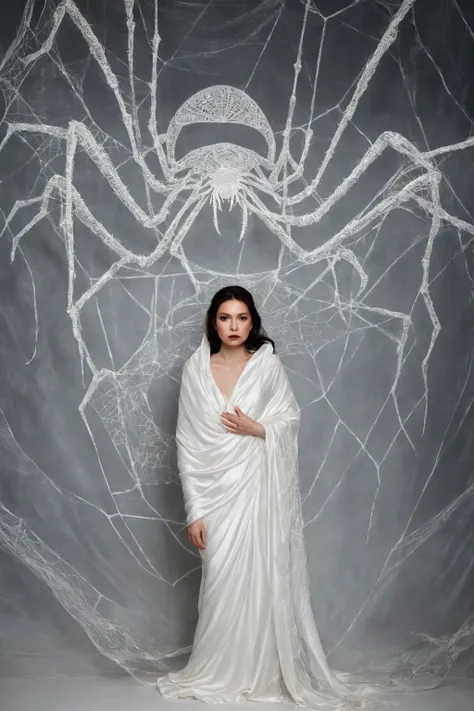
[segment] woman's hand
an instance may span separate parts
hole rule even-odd
[[[203,519],[201,518],[192,523],[188,528],[188,535],[190,540],[192,544],[196,546],[202,550],[206,548],[207,540],[207,534]]]
[[[230,432],[242,435],[250,435],[265,438],[265,427],[260,423],[243,413],[238,406],[234,406],[235,414],[225,411],[221,415],[221,421],[226,429]]]

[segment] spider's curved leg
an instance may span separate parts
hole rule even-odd
[[[313,134],[313,130],[309,128],[304,131],[305,136],[302,154],[298,162],[294,161],[290,153],[288,155],[288,160],[294,169],[292,173],[282,180],[275,180],[273,184],[275,190],[281,190],[304,176],[305,164],[309,151]]]
[[[135,255],[137,264],[142,268],[148,268],[154,264],[158,259],[162,257],[168,248],[173,256],[180,258],[177,253],[177,249],[198,213],[208,199],[208,191],[204,194],[199,192],[199,188],[195,188],[192,194],[186,200],[184,204],[175,216],[166,230],[161,241],[149,255]],[[183,227],[179,227],[180,222],[189,208],[194,205],[195,206],[190,214],[186,218],[185,223]],[[179,238],[184,227],[185,233]],[[199,209],[196,209],[196,203],[199,203]],[[170,249],[173,244],[173,250]],[[178,237],[178,242],[175,241]]]
[[[135,0],[124,0],[127,21],[128,43],[127,49],[131,107],[137,144],[137,148],[143,165],[146,166],[143,142],[142,139],[136,99],[134,67],[135,37],[135,27],[134,12]],[[163,171],[165,179],[169,180],[169,173],[165,156],[161,146],[156,150],[156,144],[155,149],[157,153],[160,165]],[[148,212],[153,214],[153,205],[149,185],[146,178],[144,181],[144,188],[147,202]],[[159,233],[155,230],[156,238]]]
[[[161,40],[159,33],[158,18],[158,0],[154,0],[154,30],[152,44],[152,72],[150,86],[150,95],[151,101],[148,127],[153,143],[154,148],[159,158],[160,164],[166,179],[169,180],[171,173],[163,147],[163,143],[158,133],[157,122],[157,95],[158,73],[157,69],[159,48]]]
[[[312,224],[319,221],[339,199],[345,196],[352,187],[361,177],[381,154],[389,147],[410,160],[415,165],[423,169],[428,173],[432,174],[437,171],[432,162],[428,159],[409,141],[399,134],[392,132],[384,132],[366,152],[357,165],[338,187],[332,192],[316,210],[301,217],[292,217],[292,224],[302,226]],[[291,206],[300,202],[314,191],[315,187],[314,181],[301,192],[287,199],[287,205]]]
[[[171,255],[179,258],[178,251],[184,238],[193,224],[195,219],[206,203],[208,199],[208,194],[191,196],[177,215],[175,219],[171,224],[167,231],[165,238],[169,233],[170,239],[170,246],[169,250]],[[185,215],[186,211],[194,204],[194,205],[189,213],[185,218],[183,223],[176,232],[176,227],[180,221]],[[174,234],[174,237],[170,237]]]
[[[438,210],[433,210],[429,234],[426,249],[422,259],[422,281],[419,292],[423,299],[429,315],[433,328],[429,346],[422,362],[422,372],[425,389],[425,411],[423,429],[423,434],[425,430],[428,412],[428,364],[437,339],[441,330],[441,326],[429,289],[429,271],[431,263],[431,257],[435,239],[441,226],[441,216]],[[430,186],[431,200],[433,206],[440,206],[440,191],[441,175],[437,173],[431,176]]]
[[[42,124],[37,125],[29,123],[18,122],[18,123],[8,123],[6,133],[0,145],[0,153],[7,143],[14,134],[22,132],[45,134],[54,137],[54,138],[66,140],[68,131],[65,129],[57,127],[52,125]]]
[[[394,194],[390,195],[364,214],[359,214],[342,229],[321,246],[311,250],[304,250],[295,241],[282,227],[281,222],[294,224],[299,218],[286,214],[284,221],[281,215],[270,212],[255,194],[251,194],[251,198],[248,202],[249,209],[260,217],[298,259],[309,264],[319,261],[322,255],[327,255],[340,248],[346,239],[365,228],[384,215],[390,210],[412,199],[417,190],[430,186],[431,176],[423,175],[414,179],[403,188]]]
[[[354,91],[352,98],[344,112],[330,145],[326,153],[316,176],[312,183],[313,189],[316,189],[330,161],[345,130],[352,120],[358,106],[361,98],[365,92],[382,58],[397,39],[399,26],[410,11],[416,0],[402,0],[398,10],[394,13],[393,17],[360,76]]]
[[[275,214],[268,210],[264,204],[260,200],[257,195],[245,189],[246,198],[245,203],[249,211],[259,217],[267,226],[280,240],[285,247],[300,260],[304,262],[308,261],[307,257],[308,252],[298,245],[292,237],[288,233],[276,218]]]
[[[135,131],[139,129],[134,126],[134,121],[127,109],[119,87],[119,83],[108,61],[104,50],[91,27],[78,8],[74,0],[63,0],[54,12],[52,29],[47,39],[40,49],[24,58],[23,62],[28,65],[34,62],[42,56],[50,52],[57,33],[66,14],[78,29],[89,47],[91,53],[102,71],[106,82],[113,93],[119,109],[122,121],[129,139],[133,157],[142,170],[147,183],[157,192],[166,192],[166,186],[153,175],[146,164],[141,153],[138,148],[137,141],[139,137]],[[166,176],[167,165],[161,166]]]
[[[323,248],[330,247],[335,248],[342,244],[347,238],[364,229],[377,220],[383,217],[391,210],[413,199],[416,192],[430,187],[432,176],[424,174],[412,180],[405,186],[395,193],[386,197],[370,210],[360,214],[354,218],[343,228],[325,243],[324,247],[320,247],[308,251],[308,254],[312,260]],[[291,219],[292,215],[287,217]]]
[[[105,243],[114,250],[123,262],[122,266],[126,264],[134,263],[143,268],[147,268],[153,265],[166,251],[174,242],[173,236],[179,237],[183,228],[179,228],[179,224],[186,212],[194,203],[198,202],[199,209],[194,208],[186,220],[185,226],[187,232],[193,221],[207,199],[210,191],[206,191],[204,195],[200,192],[201,185],[197,185],[173,219],[159,243],[150,254],[138,254],[124,248],[102,225],[91,213],[77,190],[72,185],[72,194],[71,203],[74,202],[76,208],[75,216]],[[178,185],[168,198],[175,200],[181,190],[187,189],[185,185]],[[58,177],[64,192],[67,188],[67,179]],[[179,245],[184,236],[179,240]],[[171,254],[174,250],[170,249]],[[189,220],[189,225],[186,225]]]
[[[150,216],[141,208],[131,195],[127,187],[121,179],[109,156],[96,140],[88,128],[78,121],[71,121],[68,129],[62,129],[54,126],[46,125],[37,127],[31,124],[10,124],[5,137],[0,146],[0,152],[13,134],[19,132],[41,133],[66,140],[66,170],[72,173],[77,145],[81,147],[95,164],[102,175],[106,179],[116,196],[128,209],[134,216],[136,220],[146,228],[154,228],[166,218],[171,204],[184,183],[180,182],[172,191],[168,186],[165,191],[169,193],[160,211],[154,215]]]
[[[345,130],[352,120],[361,98],[366,91],[373,76],[382,58],[397,39],[399,26],[411,9],[416,0],[403,0],[395,13],[360,76],[349,104],[344,112],[333,138],[315,177],[308,188],[303,191],[303,199],[316,190]],[[320,57],[318,62],[314,84],[313,96],[311,106],[311,113],[308,123],[308,130],[311,123],[314,106]],[[280,169],[272,174],[272,180],[276,179],[281,171],[281,155],[277,165]],[[282,151],[289,156],[289,135]],[[282,179],[284,191],[286,182],[293,177],[289,176]],[[299,167],[299,174],[304,170],[304,160]],[[305,140],[311,140],[308,136]],[[292,198],[293,202],[296,196]]]
[[[428,200],[421,195],[414,194],[413,198],[425,212],[429,213],[435,219],[451,225],[460,231],[470,234],[473,238],[469,243],[470,245],[474,241],[474,225],[458,218],[444,210],[432,200]],[[427,293],[430,299],[428,288],[429,287],[428,280],[429,276],[428,271],[433,243],[433,238],[430,233],[430,241],[422,261],[423,265],[423,278],[422,287],[420,293]],[[423,362],[423,368],[427,368],[428,361],[426,357]],[[430,344],[430,353],[434,344]],[[466,244],[463,248],[467,248]]]
[[[37,197],[24,200],[17,200],[6,217],[2,230],[0,232],[0,239],[8,229],[11,233],[10,224],[20,210],[30,207],[39,203],[43,203],[40,210],[21,231],[12,237],[12,247],[10,257],[13,263],[19,243],[22,237],[28,232],[42,219],[49,213],[44,203],[49,204],[50,194],[55,186],[50,186],[51,182],[55,180],[55,175],[48,183],[45,188],[43,194]]]
[[[82,354],[87,360],[89,365],[93,370],[93,365],[82,342],[79,320],[79,312],[85,302],[111,279],[122,266],[132,263],[150,265],[164,253],[173,233],[164,238],[151,255],[139,255],[125,248],[93,215],[72,182],[73,160],[76,149],[76,140],[68,140],[66,177],[56,175],[48,181],[42,195],[29,200],[17,201],[8,215],[0,236],[8,229],[16,214],[22,209],[40,203],[40,210],[21,231],[13,237],[11,259],[15,257],[15,252],[23,236],[31,230],[38,222],[49,214],[49,204],[56,190],[65,205],[62,227],[64,231],[68,266],[68,312],[73,322],[73,330]],[[105,244],[119,256],[120,260],[111,266],[107,272],[82,296],[78,303],[74,304],[74,286],[75,270],[73,217],[75,217]],[[167,208],[185,186],[178,185],[168,197]],[[174,231],[183,213],[182,209],[171,226]],[[185,209],[189,204],[189,199],[185,204]]]
[[[175,235],[172,240],[170,246],[170,254],[179,259],[194,286],[196,293],[200,293],[200,286],[182,248],[182,242],[200,212],[208,200],[210,190],[201,195],[190,196],[185,204],[176,217],[176,223],[169,226],[170,235]],[[186,211],[193,203],[195,202],[194,206],[191,211],[186,217],[183,223],[176,233],[175,229],[180,219],[184,216]],[[166,233],[165,240],[168,237]]]
[[[112,277],[120,266],[136,261],[136,255],[125,248],[116,240],[90,212],[78,191],[72,186],[70,198],[75,209],[74,214],[92,233],[97,235],[103,242],[120,257],[119,263],[115,263],[100,279],[96,280],[92,288],[94,294]],[[61,199],[65,200],[67,189],[66,179],[62,176],[55,175],[48,182],[41,196],[23,201],[17,201],[8,216],[0,236],[8,229],[11,221],[21,208],[41,203],[41,207],[39,211],[22,230],[15,235],[12,242],[11,259],[15,258],[16,251],[23,236],[27,233],[41,220],[49,214],[49,205],[54,196],[54,192],[58,192]],[[71,258],[74,259],[74,245],[71,241],[66,244],[68,262],[70,266],[68,277],[68,312],[72,320],[73,330],[80,350],[81,358],[85,357],[92,372],[95,372],[95,367],[82,338],[79,320],[80,310],[84,304],[93,294],[87,292],[81,297],[79,305],[73,302],[73,281],[74,268],[71,272]]]
[[[435,169],[412,180],[403,188],[382,200],[370,210],[356,217],[322,246],[308,253],[307,260],[312,262],[321,250],[338,248],[347,238],[367,227],[373,222],[385,216],[391,209],[399,207],[406,202],[418,199],[418,193],[429,189],[434,206],[439,205],[439,182],[441,177]],[[436,209],[433,215],[426,249],[422,260],[423,268],[423,278],[419,293],[422,297],[426,306],[433,328],[430,343],[422,363],[422,371],[425,388],[425,407],[424,428],[426,424],[428,401],[428,389],[427,376],[428,362],[440,331],[440,324],[429,291],[429,269],[434,241],[439,230],[441,217]],[[402,360],[405,346],[405,342],[400,341],[397,373],[392,388],[392,397],[400,425],[405,431],[396,396],[396,388],[400,379]]]
[[[281,198],[271,185],[268,180],[262,172],[257,171],[258,179],[254,176],[250,175],[245,177],[245,185],[246,185],[266,194],[274,200],[279,206],[283,203]]]
[[[151,255],[141,255],[133,252],[124,247],[102,224],[91,212],[77,189],[72,185],[70,200],[74,208],[74,216],[119,257],[126,260],[126,264],[136,263],[140,266],[146,266],[151,256],[153,260],[157,259],[166,251],[167,245],[163,239],[164,244],[159,252],[156,248]],[[11,259],[13,260],[20,241],[35,225],[49,214],[49,203],[53,196],[53,191],[57,190],[61,198],[66,199],[66,180],[64,176],[55,175],[48,182],[41,196],[16,202],[7,217],[4,225],[0,234],[0,238],[9,227],[16,214],[22,209],[41,203],[41,209],[20,232],[13,237],[12,244]],[[177,192],[172,196],[176,198]]]
[[[128,71],[131,106],[137,146],[141,155],[143,148],[140,127],[138,116],[135,87],[134,63],[135,41],[135,30],[136,26],[133,12],[135,4],[135,0],[124,0],[126,18],[127,32],[127,49]]]
[[[365,228],[378,219],[383,217],[392,209],[408,201],[418,199],[418,191],[429,189],[436,192],[439,175],[423,175],[414,179],[401,190],[387,197],[366,213],[358,216],[323,245],[311,251],[306,251],[297,245],[280,223],[280,216],[272,214],[262,205],[258,205],[258,198],[252,194],[252,201],[256,203],[256,208],[249,202],[249,207],[280,239],[302,262],[313,264],[324,259],[332,259],[334,254],[355,266],[361,278],[358,296],[367,284],[365,272],[352,251],[343,247],[344,241]],[[420,289],[433,325],[433,330],[430,345],[422,364],[422,369],[425,386],[425,422],[427,414],[427,371],[428,361],[440,330],[440,325],[429,293],[428,274],[432,246],[439,227],[439,216],[432,222],[428,243],[423,260],[423,283]],[[396,395],[396,390],[400,377],[406,343],[406,331],[398,343],[397,373],[391,391],[392,398],[400,426],[410,442],[400,411]]]
[[[321,249],[334,248],[339,246],[346,238],[363,229],[395,207],[415,198],[419,191],[428,188],[432,194],[433,205],[440,205],[439,186],[440,176],[437,170],[419,154],[419,163],[429,166],[427,173],[411,181],[403,188],[388,196],[371,209],[353,219],[345,228],[335,235],[323,246],[309,252],[306,259],[312,261]],[[433,215],[427,247],[423,259],[423,278],[420,293],[425,303],[433,328],[430,344],[422,363],[422,371],[425,388],[425,407],[424,428],[426,423],[428,402],[427,374],[428,362],[440,331],[440,324],[429,292],[428,275],[430,261],[433,244],[440,225],[439,213],[435,211]],[[296,217],[292,215],[284,215],[285,224],[295,225],[313,224],[315,213],[319,217],[328,210],[327,200],[310,216]],[[394,392],[394,403],[401,424],[402,420]],[[397,373],[394,384],[397,384],[401,373]],[[360,164],[354,171],[361,171]],[[278,221],[283,219],[279,216],[274,216]],[[384,149],[381,144],[377,152]],[[347,179],[349,185],[352,174]],[[338,192],[337,188],[330,199]],[[367,168],[363,165],[362,170]]]
[[[74,266],[74,234],[72,229],[68,235],[69,239],[66,243],[67,257],[69,266],[68,275],[68,313],[72,321],[73,332],[79,346],[81,357],[85,357],[92,373],[96,369],[81,336],[80,319],[80,311],[85,303],[107,283],[110,279],[114,277],[119,268],[128,264],[138,262],[140,257],[124,247],[92,214],[76,188],[72,185],[69,198],[74,209],[73,213],[76,218],[114,252],[119,256],[119,261],[114,263],[81,297],[78,302],[74,303],[73,292],[75,271]],[[41,196],[23,201],[17,201],[8,216],[0,237],[9,227],[10,222],[21,208],[41,203],[41,207],[39,211],[22,230],[15,235],[12,242],[11,259],[15,258],[16,251],[23,236],[31,230],[36,224],[50,213],[49,206],[50,202],[54,197],[54,192],[58,193],[61,199],[65,202],[67,193],[67,182],[64,176],[55,175],[48,182]]]
[[[310,0],[306,0],[302,28],[298,48],[297,57],[294,66],[294,73],[292,89],[290,97],[287,118],[283,132],[283,142],[279,157],[275,162],[275,166],[270,176],[270,181],[274,182],[282,170],[284,170],[288,159],[292,125],[296,103],[296,95],[298,80],[302,65],[302,58],[304,38],[306,30],[310,5]]]

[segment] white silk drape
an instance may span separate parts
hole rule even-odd
[[[210,367],[210,348],[205,335],[200,346],[185,364],[182,376],[177,427],[178,465],[182,482],[188,525],[202,517],[207,530],[208,544],[202,555],[202,578],[198,603],[199,616],[190,658],[183,670],[158,678],[157,686],[163,696],[170,698],[193,698],[212,703],[234,703],[242,701],[281,701],[291,699],[302,707],[330,709],[367,707],[371,688],[350,690],[329,668],[314,621],[309,592],[297,467],[300,412],[284,367],[267,342],[250,357],[227,402],[215,383]],[[229,433],[221,423],[220,415],[223,410],[233,411],[234,405],[265,426],[266,439]]]

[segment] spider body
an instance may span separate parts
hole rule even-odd
[[[274,166],[270,162],[253,151],[244,147],[228,143],[218,143],[190,151],[187,155],[173,165],[173,172],[176,181],[182,190],[198,184],[200,193],[208,197],[213,209],[215,228],[219,231],[217,219],[217,210],[222,208],[222,203],[227,202],[231,210],[237,203],[247,213],[247,200],[254,189],[259,189],[264,192],[272,194],[271,186],[265,176],[262,169],[266,168],[270,172]]]

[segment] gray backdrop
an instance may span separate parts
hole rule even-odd
[[[197,614],[199,557],[187,540],[174,441],[179,383],[183,362],[199,344],[205,311],[213,293],[224,284],[239,283],[250,289],[288,372],[301,408],[300,473],[314,609],[324,646],[336,667],[364,671],[388,670],[417,678],[451,679],[471,674],[473,657],[473,376],[472,149],[474,12],[470,2],[443,1],[255,0],[209,2],[169,0],[52,2],[2,5],[1,252],[1,493],[0,500],[2,673],[84,673],[116,668],[153,682],[159,668],[184,661],[171,655],[190,647]]]

